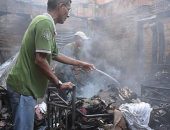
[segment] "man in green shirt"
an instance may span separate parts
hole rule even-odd
[[[44,96],[46,88],[47,88],[48,80],[50,80],[60,89],[71,89],[74,85],[70,82],[62,83],[56,76],[53,72],[50,67],[50,63],[52,59],[62,63],[68,64],[81,67],[83,69],[88,71],[94,69],[94,67],[92,64],[71,58],[59,53],[58,50],[55,39],[56,32],[55,29],[55,24],[60,23],[58,24],[63,24],[69,15],[69,11],[71,7],[71,0],[48,0],[47,7],[48,13],[41,15],[39,15],[33,19],[26,31],[22,41],[22,45],[16,62],[7,79],[7,88],[9,95],[14,121],[14,130],[33,130],[34,118],[34,112],[35,114],[34,108],[36,104],[36,99]]]

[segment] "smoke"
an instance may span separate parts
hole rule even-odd
[[[148,23],[142,25],[138,29],[138,23],[149,20],[147,18],[157,20],[155,15],[158,11],[158,5],[154,7],[154,2],[141,1],[141,2],[121,0],[111,0],[103,4],[99,3],[96,3],[92,0],[86,0],[82,1],[76,0],[72,0],[72,12],[69,19],[65,24],[61,25],[57,25],[58,32],[72,32],[68,33],[63,41],[66,42],[72,38],[73,33],[80,30],[85,32],[90,38],[89,40],[85,42],[82,51],[81,56],[81,60],[89,62],[94,64],[96,68],[105,72],[111,76],[119,81],[123,86],[127,86],[132,88],[136,91],[141,88],[139,86],[141,80],[145,75],[145,74],[149,73],[150,67],[152,60],[151,54],[152,50],[150,46],[152,46],[152,27],[146,26]],[[83,73],[81,77],[83,83],[77,87],[83,88],[81,93],[84,97],[84,95],[91,96],[101,89],[103,89],[108,85],[114,82],[107,77],[96,71],[87,74]],[[37,14],[41,14],[46,11],[46,0],[36,0],[36,2],[32,0],[25,0],[25,2],[21,0],[17,0],[17,3],[24,4],[24,11],[29,15],[17,15],[16,20],[20,19],[26,22],[23,24],[28,24],[28,21]],[[67,81],[71,81],[76,84],[76,80],[72,71],[72,67],[67,65],[63,65],[58,62],[56,68],[57,75],[63,82]],[[10,22],[11,19],[6,19],[10,24],[7,28],[16,27],[18,31],[20,27]],[[142,41],[143,46],[137,46]],[[166,4],[163,7],[161,3],[161,12]],[[19,25],[24,22],[17,21]],[[0,22],[4,20],[1,16]],[[10,32],[15,32],[14,30],[10,30]],[[61,48],[61,52],[65,53]],[[27,25],[24,25],[24,30]],[[13,5],[14,8],[18,6]],[[138,39],[139,36],[142,39]],[[28,13],[27,9],[30,11]],[[27,17],[27,20],[24,18]],[[18,10],[14,12],[18,12]],[[145,46],[150,45],[147,47]]]
[[[87,81],[86,86],[85,86],[79,90],[81,90],[81,93],[78,93],[77,97],[78,96],[88,98],[90,98],[95,95],[96,95],[96,94],[99,90],[104,88],[104,87],[100,85],[99,87],[99,84],[95,83],[92,83],[88,82]]]
[[[98,5],[96,9],[95,17],[93,14],[91,18],[82,20],[82,24],[85,23],[89,23],[81,28],[76,28],[76,25],[74,25],[77,31],[81,29],[86,32],[92,38],[87,42],[83,46],[84,55],[82,59],[89,62],[94,64],[97,68],[105,72],[116,79],[122,83],[122,87],[127,86],[134,90],[135,92],[140,93],[140,85],[141,81],[149,72],[152,59],[151,54],[152,49],[146,51],[147,47],[143,46],[138,47],[138,37],[142,32],[145,37],[139,40],[144,40],[143,43],[141,44],[145,45],[152,44],[152,41],[148,41],[143,39],[147,39],[152,36],[152,32],[147,33],[145,28],[144,30],[144,25],[142,25],[141,30],[138,27],[139,20],[142,20],[155,15],[154,11],[154,7],[151,2],[144,2],[138,3],[134,1],[121,1],[117,0],[117,1],[112,2],[108,5],[102,6]],[[82,95],[92,96],[101,89],[104,89],[107,85],[112,83],[109,78],[95,71],[90,74],[90,79],[86,80],[83,91]],[[72,9],[77,8],[73,3]],[[146,53],[147,57],[144,55],[139,55],[142,53]],[[106,11],[103,7],[107,8],[110,11]],[[147,59],[148,61],[144,60]]]
[[[125,1],[115,0],[108,4],[103,5],[99,5],[93,6],[94,3],[90,3],[88,8],[88,2],[80,3],[77,0],[75,4],[73,0],[72,7],[73,11],[68,24],[70,23],[74,33],[75,32],[80,30],[85,32],[91,38],[83,44],[83,48],[81,56],[81,60],[82,60],[95,64],[96,68],[101,70],[107,73],[112,77],[116,79],[121,83],[121,87],[127,87],[131,89],[138,94],[140,94],[140,85],[143,79],[151,72],[152,56],[152,51],[153,36],[152,27],[146,25],[151,25],[156,23],[149,22],[153,20],[157,21],[155,14],[159,10],[154,6],[156,1],[153,2],[141,1],[141,3],[134,1]],[[90,97],[95,95],[100,89],[104,89],[110,84],[114,84],[114,82],[104,75],[96,71],[94,71],[88,74],[82,74],[82,84],[77,86],[80,90],[79,96]],[[68,73],[72,73],[68,76],[67,81],[71,80],[71,81],[75,83],[72,72],[64,68]],[[80,10],[80,7],[85,8],[84,10]],[[146,21],[146,24],[139,24]],[[91,11],[95,11],[94,13],[90,13]],[[91,16],[87,15],[87,11]],[[159,39],[156,35],[157,39]],[[74,23],[73,20],[74,16]],[[157,48],[154,49],[157,50]]]

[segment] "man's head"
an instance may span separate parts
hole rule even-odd
[[[85,33],[81,31],[79,31],[74,34],[75,38],[75,42],[77,45],[78,46],[82,46],[82,45],[84,41],[89,39],[89,37],[87,37]]]
[[[71,8],[71,0],[48,0],[47,5],[47,9],[48,11],[52,16],[56,24],[57,23],[63,24],[65,20],[69,17],[69,12]]]

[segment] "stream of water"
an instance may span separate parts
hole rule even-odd
[[[96,68],[95,69],[95,70],[104,75],[108,77],[112,80],[118,85],[120,85],[120,82],[114,78],[112,77],[108,74]]]

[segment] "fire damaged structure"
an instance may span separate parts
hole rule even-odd
[[[48,98],[47,102],[48,106],[48,129],[65,129],[88,130],[141,130],[145,129],[148,130],[152,128],[156,130],[161,130],[159,129],[166,130],[170,128],[168,124],[169,120],[169,104],[162,104],[162,106],[154,106],[153,108],[148,104],[141,101],[136,94],[127,88],[118,88],[113,84],[108,86],[103,90],[99,91],[97,95],[96,95],[91,98],[87,98],[75,97],[75,87],[72,93],[72,99],[68,102],[64,100],[65,97],[61,98],[64,94],[61,95],[55,91],[56,88],[49,88],[48,93]],[[149,126],[146,125],[148,120]],[[151,126],[151,128],[148,127]]]
[[[142,130],[144,129],[149,130],[152,128],[156,130],[165,130],[169,129],[169,111],[170,105],[167,103],[162,103],[163,99],[158,100],[157,104],[151,100],[152,101],[146,101],[152,103],[150,104],[146,103],[141,100],[139,96],[128,88],[123,88],[117,83],[106,86],[103,90],[102,88],[97,94],[90,98],[80,97],[76,97],[76,87],[69,91],[62,91],[57,89],[53,84],[49,84],[46,103],[47,103],[47,112],[43,119],[45,123],[46,129],[53,130],[59,130],[57,129],[66,130],[71,130],[69,129],[76,130]],[[0,93],[1,95],[1,122],[0,126],[2,130],[10,130],[13,124],[11,120],[12,118],[10,111],[10,108],[8,103],[6,89],[3,87],[1,87]],[[6,86],[5,85],[5,78],[15,61],[17,55],[16,55],[10,59],[1,66],[1,86]],[[145,99],[153,99],[147,97],[147,94]],[[145,94],[151,91],[142,92]]]
[[[47,115],[44,115],[47,129],[52,130],[71,130],[69,129],[76,130],[141,130],[145,129],[148,130],[150,125],[152,129],[158,130],[160,129],[165,130],[170,129],[168,124],[169,120],[169,104],[161,104],[161,106],[154,106],[152,109],[150,105],[140,101],[136,94],[127,88],[117,88],[114,84],[110,85],[104,90],[99,91],[96,95],[91,98],[76,97],[76,87],[74,87],[72,91],[62,92],[64,91],[57,90],[55,86],[51,85],[48,89],[47,96]],[[1,129],[8,130],[12,127],[13,123],[11,121],[10,109],[8,105],[7,97],[5,89],[1,89]],[[144,120],[145,122],[150,120],[149,126],[144,124],[140,126],[139,124]],[[129,124],[133,120],[138,120],[138,118],[140,122]],[[129,112],[130,114],[129,116],[128,111],[131,108],[135,112]],[[137,111],[132,107],[133,105]],[[139,116],[141,119],[140,121]]]
[[[163,97],[162,99],[158,100],[148,97],[149,95],[154,97],[160,91],[147,91],[144,88],[147,86],[142,86],[142,90],[147,92],[142,92],[142,99],[136,93],[132,91],[128,88],[122,88],[119,84],[115,84],[111,84],[100,90],[97,94],[90,98],[80,97],[76,97],[76,86],[72,90],[66,91],[62,91],[57,89],[53,84],[49,84],[46,101],[47,105],[47,113],[45,114],[43,119],[45,123],[46,129],[53,130],[71,130],[69,129],[76,130],[144,130],[142,129],[150,130],[151,128],[155,130],[169,130],[169,116],[170,112],[169,110],[170,106],[168,102],[168,98],[166,99]],[[16,55],[3,64],[0,68],[1,76],[1,84],[0,95],[1,103],[1,119],[0,128],[3,130],[9,130],[13,126],[12,119],[8,102],[8,98],[5,87],[5,78],[9,72],[10,69],[15,62],[17,55]],[[168,80],[167,73],[164,72],[155,74],[155,80],[159,80],[163,78]],[[142,101],[150,102],[150,104],[143,102]],[[41,125],[39,121],[35,123],[37,123]],[[151,95],[150,92],[154,92]],[[149,98],[151,100],[145,100]],[[145,97],[143,94],[146,94]]]

